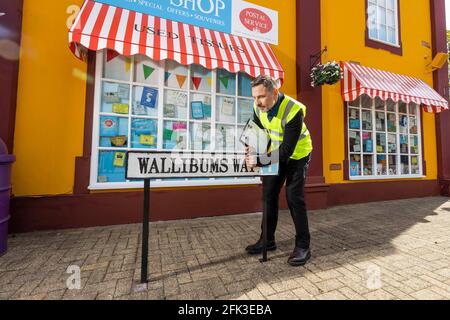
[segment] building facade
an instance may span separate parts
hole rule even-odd
[[[249,82],[256,69],[269,65],[275,76],[283,79],[282,91],[304,103],[308,108],[307,122],[315,147],[306,187],[308,208],[317,209],[342,204],[450,194],[450,147],[443,138],[450,133],[450,112],[445,110],[448,88],[447,65],[437,70],[430,70],[429,65],[438,52],[447,52],[445,25],[444,0],[424,0],[409,2],[398,0],[353,0],[339,3],[330,0],[312,1],[304,0],[277,2],[262,0],[249,2],[278,12],[279,42],[268,49],[261,43],[247,44],[245,38],[239,38],[240,43],[222,41],[223,49],[228,44],[227,67],[212,60],[182,61],[183,54],[171,56],[169,46],[156,55],[136,42],[137,56],[132,46],[110,47],[108,40],[86,40],[85,28],[78,36],[72,32],[69,45],[68,32],[85,12],[87,26],[96,9],[87,12],[82,0],[50,2],[15,1],[7,5],[6,14],[0,22],[8,28],[8,39],[21,47],[16,59],[1,57],[3,96],[7,98],[1,107],[0,134],[17,160],[13,168],[13,191],[10,228],[13,232],[132,223],[140,222],[142,209],[141,182],[125,181],[122,158],[126,150],[170,150],[174,149],[240,151],[236,137],[251,114],[252,100],[249,91]],[[167,179],[152,182],[151,203],[152,221],[235,214],[261,211],[261,187],[259,179],[234,178],[230,179]],[[317,87],[311,87],[310,69],[319,60],[340,62],[345,73],[341,83]],[[116,23],[116,41],[122,15],[111,14],[111,24],[105,28],[109,8],[95,13],[104,20],[94,19],[90,31],[110,34]],[[168,21],[162,37],[172,46],[183,31],[177,23],[172,30]],[[252,65],[253,70],[233,68],[233,64]],[[246,57],[260,64],[254,65],[242,63]],[[210,108],[193,109],[199,101]],[[402,91],[414,86],[411,96]],[[238,47],[249,48],[249,54],[240,51]],[[282,208],[287,206],[282,196]],[[156,27],[146,32],[155,33]]]

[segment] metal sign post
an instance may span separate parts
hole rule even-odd
[[[260,262],[263,263],[268,261],[267,254],[267,217],[266,202],[264,198],[263,203],[263,217],[262,230],[263,242],[262,259],[260,259]]]
[[[149,240],[149,235],[150,201],[150,179],[144,179],[144,204],[142,238],[142,244],[141,279],[141,283],[143,284],[148,282],[148,262]]]
[[[247,169],[244,155],[235,153],[233,154],[226,154],[199,152],[187,152],[179,154],[167,152],[127,152],[126,157],[126,180],[144,180],[144,194],[143,217],[142,242],[141,284],[148,283],[148,268],[150,208],[150,179],[173,178],[197,178],[202,177],[206,178],[217,177],[249,177],[273,175],[278,175],[278,167],[268,167],[265,169]],[[263,256],[261,262],[267,262],[267,209],[264,200],[263,205]]]

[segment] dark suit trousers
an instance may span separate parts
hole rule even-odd
[[[304,190],[307,170],[310,160],[310,155],[302,159],[296,160],[291,159],[286,163],[280,165],[280,171],[278,176],[266,176],[262,178],[263,182],[263,201],[265,202],[267,213],[267,236],[269,241],[275,240],[275,233],[278,220],[279,194],[286,181],[286,196],[289,209],[295,226],[296,236],[296,246],[306,249],[310,247],[310,237],[307,213],[304,197]]]

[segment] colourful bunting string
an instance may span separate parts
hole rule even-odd
[[[180,88],[184,88],[183,87],[187,78],[186,76],[180,75],[176,75],[177,81],[179,85]]]
[[[126,72],[129,73],[131,69],[131,59],[129,58],[125,58],[125,62]]]
[[[206,78],[209,86],[211,87],[212,85],[212,78],[210,77],[208,77]]]
[[[171,73],[167,72],[165,72],[165,82],[167,83],[170,77],[171,77]]]
[[[145,65],[143,65],[143,69],[145,80],[147,80],[152,74],[155,70],[155,69],[149,66]]]
[[[198,90],[200,86],[202,79],[203,78],[197,77],[192,77],[192,79],[195,89]]]
[[[120,55],[119,53],[113,50],[108,50],[107,53],[107,62],[109,62],[116,58],[116,57]]]
[[[220,77],[219,78],[220,82],[223,84],[226,89],[228,89],[229,79],[230,78],[226,76],[222,76]]]

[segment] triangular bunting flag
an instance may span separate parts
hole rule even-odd
[[[108,50],[107,53],[107,62],[109,62],[115,58],[120,55],[119,53],[113,50]]]
[[[212,86],[212,78],[210,77],[208,77],[206,78],[209,86]]]
[[[202,79],[203,78],[197,77],[192,77],[192,79],[195,89],[198,90],[200,86]]]
[[[167,83],[170,77],[171,77],[171,73],[169,72],[165,72],[165,82]]]
[[[177,81],[181,89],[182,88],[183,88],[184,85],[187,78],[187,76],[180,75],[176,75]]]
[[[147,80],[155,70],[156,69],[146,65],[143,65],[143,69],[145,80]]]
[[[131,59],[129,58],[125,58],[125,62],[126,72],[129,73],[131,69]]]
[[[223,84],[226,89],[228,89],[229,79],[229,77],[225,76],[221,76],[223,77],[219,77],[220,82]]]

